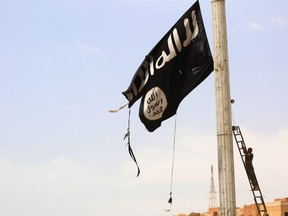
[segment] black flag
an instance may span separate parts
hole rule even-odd
[[[150,133],[161,125],[161,122],[169,118],[175,114],[180,103],[187,95],[205,79],[210,75],[213,70],[213,60],[205,30],[198,0],[193,5],[176,23],[156,45],[145,58],[135,74],[128,89],[123,94],[128,99],[130,107],[142,96],[139,112],[139,117]]]

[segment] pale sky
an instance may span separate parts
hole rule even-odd
[[[136,216],[168,216],[179,213],[204,212],[209,208],[210,166],[213,165],[216,192],[218,188],[215,100],[214,91],[214,72],[185,98],[178,109],[172,210],[167,213],[170,187],[174,124],[175,118],[168,119],[153,133],[148,132],[138,118],[139,101],[132,106],[131,127],[131,144],[141,170],[140,177],[136,177],[137,169],[130,157],[123,138],[127,128],[128,109],[124,109],[116,114],[111,114],[107,110],[117,108],[127,102],[121,92],[126,90],[136,70],[145,56],[171,27],[194,2],[185,0],[147,0],[1,0],[0,8],[0,215],[7,216]],[[265,1],[261,0],[226,1],[231,96],[236,101],[233,105],[233,124],[241,127],[247,146],[254,148],[254,167],[265,201],[270,202],[277,198],[288,197],[287,155],[288,151],[288,104],[287,95],[288,68],[287,64],[288,0]],[[237,206],[254,203],[238,150],[234,144],[236,195]],[[211,1],[199,0],[210,47],[213,46]]]

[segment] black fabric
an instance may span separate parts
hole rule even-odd
[[[137,167],[137,171],[138,169],[137,173],[137,177],[138,177],[140,173],[140,169],[135,156],[134,155],[133,151],[130,144],[130,140],[128,143],[128,150],[131,157],[135,163]]]
[[[150,133],[158,128],[162,122],[175,114],[180,103],[187,95],[205,79],[210,75],[213,70],[213,60],[205,30],[198,0],[193,5],[176,23],[156,45],[145,58],[135,74],[128,89],[122,93],[129,100],[129,108],[142,96],[139,112],[139,117]]]

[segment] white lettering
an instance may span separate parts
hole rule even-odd
[[[160,69],[165,66],[166,63],[170,61],[178,55],[176,51],[181,52],[183,47],[189,46],[192,40],[196,38],[199,33],[199,31],[196,14],[194,9],[191,13],[192,22],[193,28],[193,32],[192,32],[188,18],[184,18],[183,25],[185,29],[185,35],[186,37],[182,44],[179,36],[177,28],[174,28],[172,32],[169,36],[167,40],[168,52],[163,50],[160,55],[157,59],[154,66],[154,56],[149,56],[149,60],[145,60],[142,64],[142,68],[138,70],[136,79],[140,79],[140,84],[138,81],[133,83],[129,91],[125,93],[129,101],[133,100],[134,97],[137,96],[146,84],[150,76],[154,75],[156,71],[154,70]],[[152,105],[149,109],[155,108]],[[175,44],[173,44],[173,39]],[[137,85],[136,87],[136,83],[138,83]]]
[[[129,93],[125,93],[126,96],[129,101],[130,101],[134,98],[133,95],[131,91],[127,92]]]
[[[182,48],[182,46],[178,33],[177,29],[175,28],[173,31],[173,35],[174,41],[176,45],[178,51],[181,52]]]
[[[163,114],[167,107],[167,100],[166,96],[163,91],[159,87],[155,87],[146,93],[144,100],[143,109],[143,113],[145,117],[149,120],[156,120],[161,118]]]
[[[139,76],[141,78],[141,82],[139,87],[138,92],[136,95],[140,92],[147,82],[149,77],[149,71],[147,68],[144,73],[141,69]]]
[[[162,51],[162,53],[158,59],[157,60],[155,65],[156,69],[159,69],[163,67],[166,63],[167,62],[168,62],[176,56],[177,54],[174,47],[172,40],[172,36],[171,34],[168,38],[167,42],[169,51],[170,53],[167,55],[165,51]],[[161,62],[160,64],[159,66],[159,62]]]
[[[134,82],[132,85],[132,90],[135,96],[139,93],[137,91],[137,87]]]
[[[148,58],[150,58],[150,73],[152,77],[154,74],[154,60],[152,55]]]
[[[170,54],[169,52],[168,56],[164,50],[158,58],[156,62],[155,67],[157,69],[159,69],[165,66],[166,62],[168,62],[172,59],[177,55],[175,48],[172,41],[172,34],[178,51],[181,52],[182,48],[181,42],[178,33],[177,28],[173,29],[172,33],[168,38],[167,43]],[[199,31],[196,14],[194,10],[191,13],[192,21],[194,30],[192,34],[190,25],[189,20],[188,18],[185,18],[183,22],[184,28],[185,26],[186,37],[185,41],[183,43],[183,47],[187,47],[196,36],[198,35]],[[153,72],[154,74],[154,69]]]
[[[183,46],[186,47],[190,44],[193,39],[198,35],[199,31],[198,25],[197,23],[195,11],[193,10],[191,14],[192,15],[193,27],[194,29],[193,34],[190,27],[189,20],[187,19],[188,18],[184,19],[184,26],[186,30],[186,38],[184,42],[183,41]]]

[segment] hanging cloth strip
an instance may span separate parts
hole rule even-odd
[[[128,123],[127,133],[124,136],[124,141],[127,137],[127,141],[128,151],[132,159],[135,163],[137,167],[138,171],[137,176],[138,177],[140,173],[140,169],[137,162],[136,158],[131,147],[130,137],[131,139],[130,132],[130,122],[131,110],[129,107]]]
[[[124,136],[124,141],[127,137],[127,141],[128,151],[131,157],[135,163],[137,167],[138,171],[137,176],[138,177],[140,173],[140,169],[137,162],[136,158],[131,147],[130,136],[130,120],[131,112],[131,108],[129,108],[128,123],[127,133]],[[116,109],[113,109],[107,110],[111,113],[115,113],[121,110],[128,105],[128,103]]]
[[[116,109],[112,109],[108,110],[109,112],[114,113],[115,113],[122,109],[128,105],[128,103],[126,103],[126,104]]]

